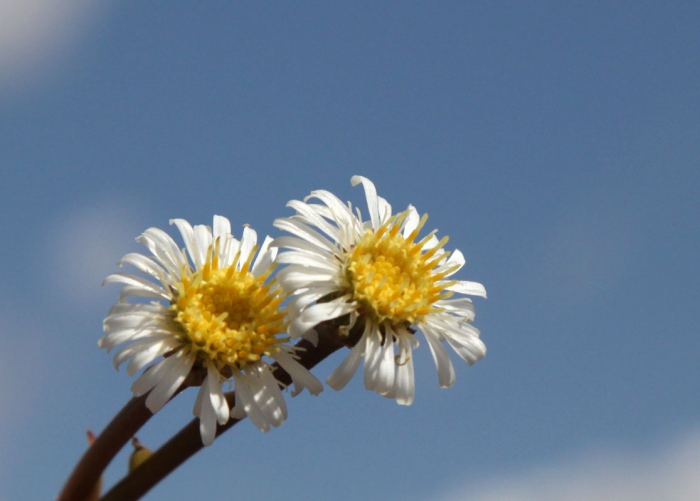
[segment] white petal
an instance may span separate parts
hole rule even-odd
[[[286,292],[293,293],[300,289],[306,289],[311,287],[330,286],[338,283],[337,273],[331,272],[327,270],[309,267],[295,266],[289,266],[277,272],[277,279]]]
[[[132,392],[136,397],[144,395],[153,388],[172,367],[180,362],[178,358],[173,356],[163,360],[152,366],[146,371],[133,383],[131,388]]]
[[[161,334],[173,335],[171,332],[158,326],[149,323],[149,324],[143,327],[135,329],[128,329],[116,330],[102,336],[98,342],[98,347],[107,349],[108,352],[116,346],[125,342],[134,341]]]
[[[223,216],[215,215],[213,219],[213,236],[214,240],[220,237],[231,234],[231,225],[229,220]]]
[[[149,228],[139,237],[136,240],[144,244],[151,252],[165,267],[171,275],[179,280],[182,268],[185,263],[180,249],[171,237],[161,229],[157,228]]]
[[[202,225],[196,225],[194,228],[194,250],[197,255],[192,257],[198,270],[202,268],[209,259],[211,253],[210,248],[212,245],[212,235],[211,230],[208,226]]]
[[[269,431],[269,424],[255,402],[254,395],[255,388],[250,385],[254,382],[251,377],[245,375],[237,369],[233,369],[233,375],[235,383],[236,397],[237,402],[234,411],[240,405],[253,424],[259,429],[264,432]],[[236,416],[240,415],[238,410]]]
[[[200,269],[201,263],[197,261],[199,255],[195,241],[194,230],[188,221],[181,219],[170,220],[170,224],[175,224],[180,232],[188,253],[194,264],[196,269]]]
[[[313,395],[318,395],[323,389],[322,383],[304,367],[300,364],[291,356],[283,351],[272,356],[287,373],[291,376],[295,389],[291,396],[297,396],[305,387]]]
[[[362,183],[367,201],[368,208],[372,224],[372,229],[377,230],[381,225],[381,221],[379,211],[379,204],[376,189],[373,183],[368,179],[364,177],[355,175],[351,179],[352,186],[356,186],[357,184]]]
[[[305,224],[297,218],[291,217],[289,218],[279,218],[274,221],[273,225],[282,231],[286,231],[315,245],[318,247],[326,249],[332,252],[335,247],[329,240],[319,233]]]
[[[260,363],[259,372],[260,384],[255,395],[255,400],[266,419],[272,426],[277,427],[283,423],[287,416],[287,409],[284,397],[279,387],[279,383],[272,374],[267,364]]]
[[[230,414],[231,419],[244,419],[247,415],[244,409],[242,399],[238,390],[238,388],[236,388],[234,407],[231,409]],[[236,380],[234,376],[234,385]],[[239,377],[243,377],[242,375]]]
[[[438,372],[439,384],[441,388],[451,387],[455,381],[455,374],[454,369],[446,349],[440,341],[439,336],[436,336],[430,329],[423,325],[421,328],[428,342],[436,367]]]
[[[160,356],[175,349],[181,345],[181,341],[166,334],[162,334],[155,338],[151,338],[133,343],[122,349],[131,348],[130,353],[125,353],[123,360],[131,358],[127,368],[127,373],[132,376],[148,364]],[[114,365],[117,366],[122,362],[116,359],[121,353],[121,351],[115,355]],[[140,343],[144,343],[143,346],[134,346]]]
[[[158,279],[163,285],[169,285],[172,283],[168,274],[166,274],[162,267],[148,257],[137,253],[129,253],[122,258],[118,264],[121,266],[123,264],[129,264],[136,267],[140,271],[151,275]]]
[[[277,262],[283,264],[290,264],[332,271],[337,273],[339,271],[341,264],[330,255],[324,256],[320,256],[304,252],[292,251],[288,251],[286,252],[282,252],[277,258]]]
[[[370,329],[369,325],[366,325],[363,335],[344,360],[328,378],[326,382],[329,386],[335,390],[342,390],[352,378],[356,372],[365,350],[367,340]]]
[[[420,217],[417,211],[414,206],[410,205],[407,210],[408,214],[403,222],[403,236],[407,237],[417,228],[420,221]]]
[[[204,446],[208,446],[215,442],[217,426],[216,415],[209,396],[208,383],[211,377],[209,374],[205,379],[199,390],[193,413],[199,418],[200,435]]]
[[[396,365],[394,355],[394,343],[393,332],[388,326],[383,347],[382,348],[382,356],[379,362],[375,391],[381,395],[385,395],[391,391],[394,385]]]
[[[243,265],[248,261],[250,255],[257,243],[257,233],[251,228],[245,225],[243,232],[241,240],[240,253],[238,263],[236,263],[236,270],[241,270]]]
[[[461,269],[464,265],[466,261],[462,253],[457,249],[455,249],[447,260],[438,267],[435,271],[436,274],[442,273],[447,270],[451,270],[444,277],[448,277],[452,275]]]
[[[396,400],[399,405],[412,405],[415,395],[414,372],[411,344],[408,336],[399,336],[400,354],[400,361],[406,362],[399,366],[397,371],[396,388]]]
[[[114,283],[120,283],[125,284],[155,295],[165,300],[170,300],[172,296],[163,288],[145,278],[129,274],[118,273],[110,275],[104,279],[103,284]]]
[[[193,408],[193,412],[194,416],[199,417],[202,415],[202,407],[204,399],[205,393],[207,393],[207,389],[204,382],[203,382],[197,394]],[[205,380],[206,382],[206,377]]]
[[[123,302],[130,297],[149,298],[162,300],[164,299],[162,291],[154,289],[145,289],[139,286],[124,285],[120,291],[118,297],[118,302]],[[170,297],[166,300],[170,301]]]
[[[191,354],[182,355],[178,353],[164,360],[165,363],[171,358],[177,358],[176,362],[170,366],[168,371],[164,371],[161,379],[153,388],[146,399],[146,407],[154,413],[161,409],[170,399],[182,384],[189,373],[195,360],[195,356]]]
[[[439,242],[433,231],[433,235],[432,233],[427,240],[423,245],[422,250],[425,251],[430,250],[437,246]]]
[[[481,284],[476,282],[462,281],[458,281],[457,283],[445,289],[463,294],[480,296],[485,298],[487,297],[485,287]]]
[[[288,328],[288,332],[292,338],[306,338],[311,340],[308,336],[310,332],[314,329],[319,322],[304,322],[297,318],[290,323]]]
[[[122,314],[138,314],[149,315],[153,313],[160,313],[164,308],[159,304],[123,303],[117,303],[111,307],[108,316],[114,316]]]
[[[382,352],[381,339],[381,335],[377,326],[372,326],[371,330],[367,337],[365,352],[364,377],[364,385],[367,390],[374,391],[377,385]]]
[[[278,249],[276,248],[269,248],[273,241],[273,239],[267,235],[256,257],[251,270],[254,276],[258,277],[264,273],[269,269],[276,257]]]
[[[392,208],[388,201],[380,196],[377,196],[378,213],[381,224],[384,224],[392,215]]]
[[[317,287],[299,294],[299,295],[293,297],[288,304],[288,310],[293,318],[298,317],[305,308],[311,303],[331,293],[338,291],[337,285],[330,285],[332,286]]]
[[[475,308],[470,298],[460,297],[455,299],[440,300],[435,302],[435,307],[444,309],[448,313],[459,316],[471,321],[475,318]]]
[[[335,242],[339,242],[341,233],[338,227],[331,224],[322,217],[311,207],[307,204],[296,200],[292,200],[286,205],[296,210],[300,216],[304,218],[308,224],[317,228],[322,231]]]
[[[306,252],[318,256],[326,258],[332,254],[332,249],[325,246],[321,247],[313,243],[298,237],[288,236],[282,236],[274,239],[272,246],[280,248],[284,248]]]
[[[452,336],[446,336],[446,340],[459,356],[470,365],[472,365],[486,355],[486,346],[478,337],[472,336],[468,336],[459,338]]]
[[[224,425],[229,420],[230,414],[229,406],[223,393],[218,370],[214,366],[210,360],[207,360],[208,388],[209,400],[215,412],[217,421],[220,425]]]
[[[356,304],[347,302],[347,296],[341,297],[325,303],[319,303],[307,308],[301,313],[300,318],[301,321],[311,323],[315,322],[317,324],[327,320],[334,319],[351,312],[357,308]]]

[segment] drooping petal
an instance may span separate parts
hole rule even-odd
[[[366,345],[370,327],[366,324],[364,333],[358,342],[343,361],[328,378],[326,382],[329,386],[335,390],[339,390],[343,389],[355,374],[366,349]]]
[[[210,398],[209,387],[209,382],[212,376],[208,374],[199,390],[193,413],[199,418],[199,426],[201,439],[204,446],[209,446],[214,442],[216,437],[217,423],[215,411]]]
[[[172,356],[163,360],[152,366],[139,377],[133,384],[131,388],[135,396],[141,396],[152,390],[158,383],[176,367],[183,365],[180,357]]]
[[[394,353],[394,339],[393,332],[388,325],[386,330],[384,343],[382,347],[382,354],[376,376],[376,380],[375,391],[381,395],[385,395],[389,393],[394,386],[395,373],[396,367]]]
[[[454,369],[446,349],[440,341],[439,337],[431,330],[426,326],[422,326],[422,330],[426,338],[435,364],[438,372],[438,378],[440,387],[445,388],[453,386],[455,382],[455,374]]]
[[[153,388],[146,399],[146,407],[154,413],[161,409],[170,399],[181,385],[189,373],[195,360],[195,356],[191,354],[180,354],[181,352],[165,359],[165,363],[171,358],[175,358],[177,361],[170,366],[168,371],[163,374],[161,379]]]
[[[367,390],[374,391],[377,385],[382,352],[381,334],[376,326],[373,326],[368,336],[365,351],[364,380],[364,385]]]
[[[270,428],[269,423],[259,408],[255,400],[254,395],[260,385],[256,380],[236,369],[232,371],[235,383],[236,395],[236,404],[234,411],[240,406],[251,421],[257,428],[264,432],[268,432]],[[240,414],[240,410],[236,414],[237,418]]]
[[[318,395],[323,389],[322,383],[310,372],[300,364],[290,355],[282,351],[272,356],[291,377],[295,388],[291,396],[297,396],[305,387],[313,395]]]
[[[407,336],[399,336],[399,342],[400,350],[396,383],[396,400],[399,405],[412,405],[415,395],[414,370],[411,343]]]
[[[351,178],[352,187],[362,183],[367,201],[367,204],[371,220],[373,229],[377,230],[381,225],[381,220],[379,210],[379,204],[376,189],[373,183],[368,178],[356,175]]]

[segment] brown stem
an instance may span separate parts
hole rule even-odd
[[[153,415],[145,404],[148,393],[140,397],[135,397],[130,400],[97,437],[81,458],[68,479],[57,501],[82,501],[86,500],[97,483],[108,464],[122,448],[134,435]],[[175,393],[173,397],[189,386],[201,384],[201,375],[196,372],[192,372]]]
[[[145,406],[146,395],[132,398],[97,437],[93,444],[88,448],[68,479],[57,501],[79,501],[87,499],[91,491],[98,481],[102,473],[112,459],[131,438],[148,420],[153,415]]]
[[[100,499],[103,501],[135,501],[145,494],[154,486],[189,458],[203,448],[199,428],[199,419],[194,419],[159,449],[143,464],[125,477]],[[319,344],[315,347],[306,340],[300,341],[296,346],[303,349],[299,351],[299,361],[305,368],[310,369],[334,352],[342,347],[356,343],[359,336],[355,335],[347,336],[340,336],[334,326],[323,324],[316,328],[319,334]],[[291,378],[288,373],[275,364],[274,369],[274,374],[276,378],[282,385],[287,386],[291,384]],[[226,425],[217,427],[217,437],[238,423],[241,419],[231,419]],[[235,401],[234,392],[230,392],[225,395],[231,408]],[[353,333],[359,332],[353,328]]]

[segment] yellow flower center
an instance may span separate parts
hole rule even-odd
[[[183,328],[186,337],[199,351],[209,356],[220,371],[225,366],[236,366],[242,369],[246,364],[256,362],[264,355],[269,356],[280,351],[278,344],[288,341],[288,338],[277,338],[278,334],[285,332],[284,314],[280,311],[279,306],[283,299],[278,292],[278,288],[264,283],[271,270],[256,278],[249,270],[250,261],[239,270],[234,265],[220,269],[216,255],[199,270],[189,275],[183,269],[182,280],[177,286],[177,295],[169,309],[176,313],[176,320]]]
[[[443,311],[434,306],[435,302],[453,295],[444,289],[456,282],[449,282],[438,284],[449,272],[434,273],[434,269],[439,261],[446,257],[444,253],[436,257],[437,251],[447,243],[449,237],[444,237],[436,246],[424,252],[423,247],[432,234],[418,242],[414,241],[427,218],[427,214],[423,216],[417,228],[407,238],[399,233],[401,224],[408,214],[407,211],[392,218],[381,226],[376,232],[368,229],[354,247],[347,254],[347,275],[352,287],[353,297],[378,323],[389,322],[393,325],[403,323],[412,324],[422,320],[427,314]]]

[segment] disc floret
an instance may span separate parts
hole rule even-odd
[[[426,315],[444,310],[435,307],[435,303],[453,295],[444,289],[455,282],[440,282],[448,272],[434,273],[434,269],[445,255],[436,255],[448,240],[446,236],[436,246],[424,252],[423,247],[429,237],[418,242],[415,241],[420,227],[405,237],[399,232],[401,224],[408,212],[404,212],[392,218],[381,226],[377,231],[365,229],[363,235],[347,255],[347,277],[351,287],[353,298],[362,305],[368,315],[379,323],[402,324],[414,324],[423,320]],[[422,218],[420,226],[425,222],[427,215]]]
[[[220,370],[227,365],[241,368],[260,360],[262,356],[270,356],[281,351],[279,345],[288,341],[288,337],[276,337],[285,332],[284,313],[280,312],[279,307],[283,300],[278,293],[277,287],[272,288],[264,283],[268,273],[257,278],[247,270],[236,270],[233,265],[223,268],[210,266],[177,284],[177,297],[169,309],[175,313],[175,319],[183,328],[185,334],[201,354],[210,358]]]

